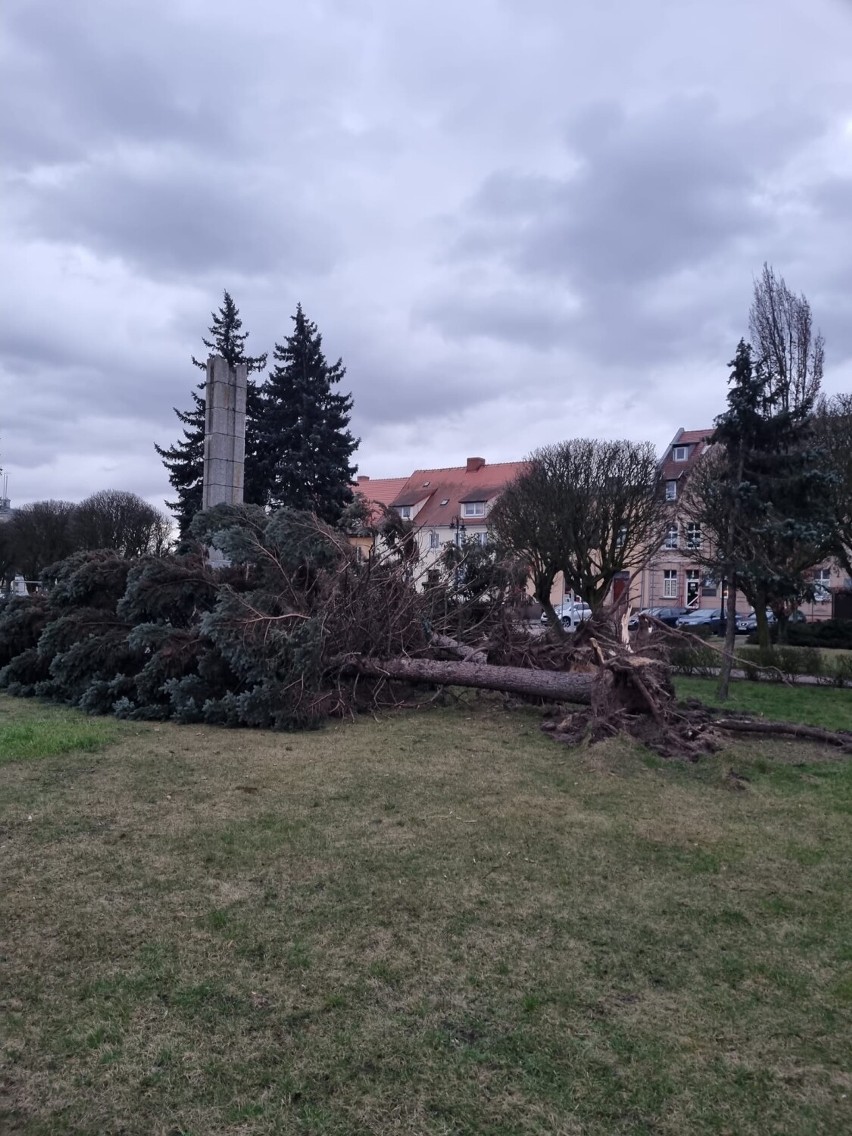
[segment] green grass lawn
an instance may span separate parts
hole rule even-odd
[[[771,720],[789,721],[831,729],[852,731],[852,690],[828,687],[735,681],[731,683],[729,700],[720,704],[715,696],[717,679],[691,676],[674,676],[675,689],[681,699],[696,698],[712,706],[723,706],[732,710],[753,712]]]
[[[0,879],[2,888],[0,1132],[45,1136],[389,1133],[602,1136],[833,1136],[849,1129],[852,1097],[849,867],[852,859],[852,766],[824,750],[786,742],[746,743],[695,765],[664,762],[623,741],[577,752],[540,734],[538,713],[507,712],[489,698],[296,735],[95,721],[0,697],[1,728],[48,720],[59,729],[0,770]],[[91,752],[69,751],[74,729]],[[111,739],[87,731],[117,729]]]
[[[63,754],[74,751],[93,752],[115,741],[126,727],[115,719],[87,717],[74,711],[43,703],[4,698],[0,702],[0,765],[10,762]]]

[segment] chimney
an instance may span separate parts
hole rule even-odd
[[[476,472],[486,465],[485,459],[480,457],[467,457],[466,472]]]
[[[369,481],[370,479],[369,475],[357,475],[357,484],[360,485],[364,483]]]

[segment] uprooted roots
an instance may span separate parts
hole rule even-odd
[[[605,654],[593,636],[589,641],[589,650],[598,669],[589,707],[545,720],[541,728],[558,740],[574,745],[587,745],[621,733],[627,733],[664,756],[694,760],[719,748],[719,739],[709,723],[677,708],[675,692],[670,680],[669,669],[662,660],[610,651]]]

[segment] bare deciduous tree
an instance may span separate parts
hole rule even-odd
[[[814,332],[812,314],[808,300],[803,294],[798,296],[789,289],[783,277],[776,277],[773,267],[764,264],[762,273],[754,285],[753,301],[749,313],[749,330],[758,368],[765,368],[769,376],[768,392],[778,409],[789,410],[813,403],[820,389],[824,365],[824,339],[819,331]]]
[[[14,571],[20,572],[28,579],[36,579],[43,568],[70,555],[79,547],[74,536],[72,521],[76,506],[70,502],[58,500],[44,500],[25,505],[15,510],[12,519],[6,525],[10,547],[10,558]]]
[[[662,539],[667,509],[659,488],[656,454],[651,443],[574,439],[536,450],[529,459],[530,468],[505,489],[491,513],[490,524],[501,539],[529,563],[537,597],[555,626],[560,626],[549,598],[556,575],[562,570],[566,586],[578,593],[595,611],[602,607],[616,577],[622,572],[636,573]]]
[[[167,517],[134,493],[118,490],[105,490],[94,494],[79,504],[74,510],[73,527],[78,547],[88,549],[109,549],[129,558],[147,554],[161,555],[167,546],[170,534],[170,525]]]

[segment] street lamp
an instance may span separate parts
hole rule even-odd
[[[457,515],[452,518],[449,526],[454,535],[454,544],[457,550],[461,549],[466,533],[466,526],[460,516]],[[458,592],[460,581],[459,551],[457,551],[454,578],[455,590]]]

